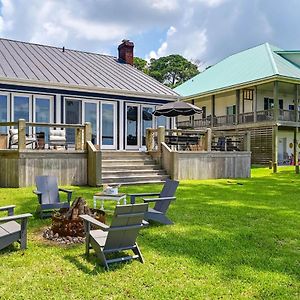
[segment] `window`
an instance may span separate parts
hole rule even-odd
[[[283,99],[279,99],[279,109],[283,109]]]
[[[203,106],[202,109],[202,118],[205,119],[206,117],[206,106]]]
[[[51,111],[51,107],[50,98],[38,97],[36,98],[35,99],[35,122],[44,123],[50,123]],[[45,127],[36,127],[35,129],[36,133],[40,133],[41,132],[45,133],[45,140],[48,141],[49,132],[49,128]]]
[[[294,110],[294,105],[289,105],[289,110]]]
[[[233,106],[227,106],[226,109],[226,114],[229,115],[235,115],[236,113],[236,105],[231,105]]]
[[[245,89],[247,90],[243,90],[243,99],[246,100],[253,100],[253,97],[254,91],[250,89]]]
[[[7,118],[8,114],[7,103],[8,103],[6,95],[0,95],[0,122],[7,122],[8,120]],[[7,132],[7,128],[5,127],[0,127],[0,133],[5,133]]]
[[[274,107],[274,100],[271,98],[269,98],[265,97],[264,100],[264,110],[266,110],[273,109]]]

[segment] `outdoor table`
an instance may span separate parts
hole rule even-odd
[[[94,204],[94,208],[96,208],[97,200],[101,200],[101,210],[104,210],[104,201],[106,200],[113,201],[117,201],[117,204],[120,204],[120,202],[122,199],[125,206],[126,202],[126,194],[122,193],[123,194],[108,194],[101,192],[94,194],[93,198]]]

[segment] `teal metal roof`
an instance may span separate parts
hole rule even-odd
[[[267,43],[265,43],[230,56],[202,72],[174,89],[174,90],[182,96],[189,96],[197,94],[202,94],[250,82],[259,80],[277,75],[286,77],[290,77],[300,79],[300,68],[293,62],[285,58],[282,54],[283,50]]]

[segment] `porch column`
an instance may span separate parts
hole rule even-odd
[[[215,111],[215,95],[212,95],[211,98],[211,108],[212,106],[211,113],[211,127],[214,127],[214,123]]]
[[[299,157],[298,153],[298,127],[297,125],[295,129],[294,127],[294,147],[293,151],[294,157],[295,173],[298,174],[299,174],[299,165],[298,161]],[[299,102],[299,85],[297,84],[295,84],[294,110],[295,112],[295,123],[296,121],[298,126],[299,118],[299,114],[298,110]]]
[[[273,173],[275,173],[277,172],[278,160],[278,127],[276,124],[273,128],[272,141],[272,159]]]
[[[240,108],[240,90],[238,90],[240,89],[236,90],[236,108],[235,123],[238,124],[239,124],[239,120]]]
[[[254,88],[253,99],[253,104],[252,108],[253,112],[253,119],[254,123],[257,122],[257,87]]]
[[[299,85],[297,84],[295,84],[295,88],[294,103],[295,120],[295,122],[299,122],[299,114],[298,110],[299,102]]]
[[[21,150],[26,149],[26,123],[25,119],[19,119],[18,122],[18,150]]]
[[[278,81],[274,81],[273,91],[274,105],[274,110],[273,108],[274,114],[274,121],[278,121],[279,115],[279,106],[278,89]]]

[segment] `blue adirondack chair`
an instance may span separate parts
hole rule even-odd
[[[52,210],[56,209],[65,208],[69,208],[72,195],[72,191],[60,188],[58,188],[57,177],[55,176],[38,176],[35,178],[37,190],[32,192],[38,196],[39,205],[37,211],[41,218],[52,216],[51,215]],[[60,198],[59,191],[67,193],[67,202],[60,202]]]
[[[0,218],[0,250],[6,247],[15,242],[19,242],[21,249],[25,249],[27,246],[27,224],[28,218],[32,216],[32,215],[28,213],[19,215],[14,215],[14,211],[15,205],[8,205],[10,206],[0,207],[0,211],[7,211],[8,215],[9,216]],[[17,222],[20,221],[20,223]]]
[[[84,221],[86,236],[86,254],[89,255],[90,248],[94,249],[101,264],[107,269],[109,269],[109,264],[136,259],[143,263],[144,261],[140,250],[136,242],[139,231],[142,227],[149,224],[143,220],[148,208],[148,204],[142,203],[143,204],[117,205],[112,220],[111,225],[109,226],[96,220],[92,217],[88,215],[79,215]],[[107,254],[119,252],[120,254],[131,249],[134,255],[119,256],[118,258],[107,259]],[[91,223],[101,229],[91,230]]]
[[[159,196],[156,198],[143,198],[144,203],[149,203],[154,202],[155,204],[154,208],[149,207],[145,215],[145,220],[150,220],[158,222],[167,225],[174,224],[166,215],[168,209],[172,201],[176,200],[175,194],[178,186],[179,182],[175,180],[167,179],[165,183],[161,192],[159,193],[148,193],[130,194],[131,204],[135,203],[137,197]]]

